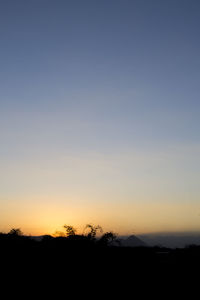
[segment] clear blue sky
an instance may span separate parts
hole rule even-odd
[[[32,233],[52,232],[64,223],[68,222],[81,227],[83,223],[99,223],[106,228],[126,233],[132,230],[139,233],[153,231],[178,230],[200,230],[200,189],[199,185],[200,163],[200,125],[199,121],[200,105],[200,2],[196,0],[114,0],[85,1],[43,0],[6,0],[0,2],[0,205],[0,228],[5,231],[10,226],[21,226],[24,231]]]

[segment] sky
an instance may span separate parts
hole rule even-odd
[[[99,224],[106,230],[110,230],[122,234],[180,231],[200,231],[200,124],[199,120],[200,110],[200,2],[196,0],[68,0],[2,0],[0,4],[0,231],[6,231],[13,227],[19,227],[27,234],[39,235],[61,230],[64,224],[74,225],[81,233],[86,223]]]

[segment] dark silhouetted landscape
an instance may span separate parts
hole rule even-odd
[[[54,236],[49,235],[39,236],[25,236],[20,229],[13,229],[9,232],[0,234],[1,269],[3,273],[4,282],[12,281],[13,288],[6,293],[23,294],[27,290],[38,297],[39,290],[48,298],[55,294],[59,299],[67,292],[74,297],[80,295],[86,297],[93,298],[97,293],[99,297],[123,297],[127,298],[134,289],[134,294],[137,300],[137,295],[149,297],[153,295],[159,297],[164,296],[171,297],[171,292],[179,294],[192,285],[195,289],[198,278],[196,274],[200,267],[200,246],[194,245],[189,245],[183,248],[169,248],[158,246],[150,246],[139,238],[133,235],[128,237],[118,237],[115,233],[111,232],[102,233],[102,227],[88,224],[84,234],[77,234],[73,226],[64,225],[65,232],[56,232]],[[24,286],[19,288],[20,283]]]
[[[107,271],[116,274],[115,272],[127,272],[127,268],[135,272],[140,272],[149,271],[153,273],[165,270],[166,274],[171,271],[176,272],[180,272],[180,270],[192,270],[194,266],[200,268],[200,246],[194,245],[189,245],[183,248],[170,248],[159,246],[150,246],[139,238],[133,235],[127,238],[118,238],[116,234],[112,232],[103,233],[101,226],[86,225],[87,232],[83,234],[77,234],[73,226],[64,225],[65,232],[60,233],[56,232],[54,236],[48,235],[37,237],[23,235],[20,229],[12,229],[9,233],[0,233],[0,247],[2,256],[9,260],[9,263],[21,267],[24,265],[34,269],[45,267],[45,269],[59,267],[62,271],[66,268],[71,271],[75,270],[79,272],[89,271],[93,273],[98,272],[103,272],[107,275]]]

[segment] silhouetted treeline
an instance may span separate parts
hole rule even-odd
[[[190,277],[195,274],[195,270],[199,270],[200,266],[200,246],[190,246],[183,249],[171,249],[159,247],[121,247],[118,242],[116,234],[109,232],[103,234],[100,226],[93,226],[87,225],[83,234],[77,234],[76,230],[71,226],[65,225],[65,232],[55,234],[55,236],[46,235],[42,237],[30,237],[23,235],[20,229],[13,229],[8,233],[0,233],[0,241],[1,267],[4,263],[6,267],[2,274],[8,273],[8,278],[19,279],[19,271],[23,273],[23,281],[33,284],[38,280],[51,282],[52,278],[58,284],[62,282],[63,287],[70,289],[71,286],[84,285],[83,291],[91,293],[93,286],[98,292],[99,286],[103,285],[100,290],[106,293],[105,283],[108,285],[110,290],[114,289],[116,294],[116,290],[123,283],[123,287],[139,284],[143,285],[151,281],[155,284],[162,284],[167,286],[172,279],[177,284],[177,280],[181,278]],[[47,295],[52,293],[49,285]],[[115,285],[110,284],[114,281]]]
[[[112,265],[112,267],[119,266],[125,264],[132,266],[149,264],[150,265],[179,265],[180,268],[184,263],[185,266],[195,263],[200,265],[200,246],[191,245],[183,249],[170,249],[162,247],[121,247],[120,242],[117,238],[117,235],[112,232],[103,233],[101,226],[95,226],[88,224],[86,226],[83,234],[77,234],[74,226],[64,225],[65,232],[56,232],[54,236],[46,235],[39,237],[25,236],[20,229],[13,229],[8,233],[0,233],[0,246],[1,252],[5,255],[10,255],[10,259],[15,259],[16,256],[30,259],[44,259],[43,261],[49,257],[51,257],[52,263],[59,258],[66,259],[70,265],[72,261],[90,265],[93,261],[97,266],[106,263]],[[98,232],[101,234],[97,237]],[[64,259],[62,263],[66,263]]]

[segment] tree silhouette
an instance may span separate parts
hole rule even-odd
[[[117,236],[117,235],[112,232],[105,232],[107,233],[103,234],[99,241],[99,243],[106,246],[110,244],[115,240],[116,240]]]
[[[65,228],[66,234],[68,236],[75,236],[76,235],[76,231],[77,231],[73,226],[67,225],[62,226]]]
[[[88,228],[89,232],[87,235],[87,237],[91,240],[95,240],[97,232],[98,231],[103,232],[102,227],[98,225],[96,226],[95,226],[91,224],[87,224],[85,227],[85,230],[87,230]]]
[[[12,228],[8,234],[14,236],[22,236],[23,234],[20,228],[13,228],[13,230]]]

